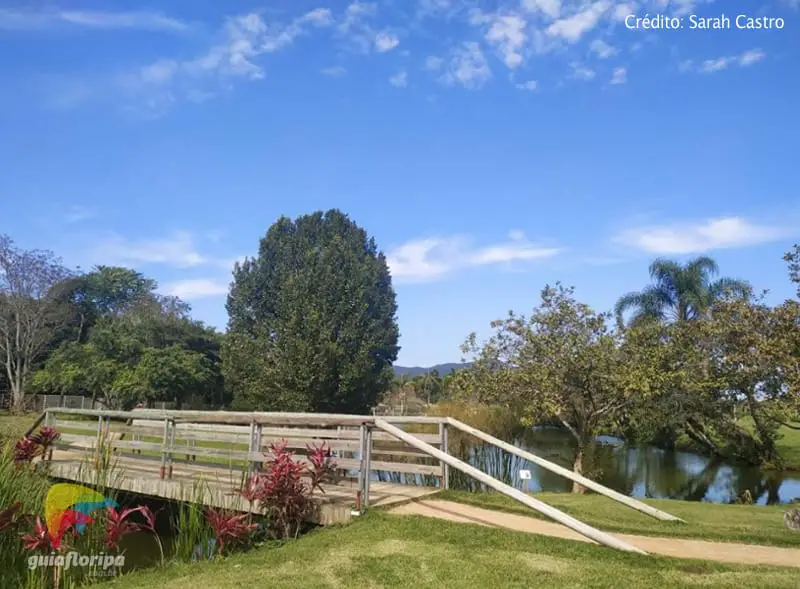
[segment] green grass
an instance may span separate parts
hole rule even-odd
[[[579,495],[563,493],[536,493],[536,498],[604,531],[654,536],[691,538],[800,548],[800,533],[793,533],[784,527],[783,514],[790,506],[755,506],[718,504],[669,500],[645,500],[644,502],[683,519],[686,523],[666,522],[657,520],[600,495],[593,494]],[[472,493],[453,491],[445,491],[436,497],[472,505],[535,517],[536,512],[499,493]]]
[[[374,511],[348,526],[326,528],[280,546],[267,546],[212,562],[172,565],[162,569],[138,572],[111,581],[103,586],[116,589],[194,589],[201,587],[220,589],[267,587],[271,589],[352,588],[478,588],[483,587],[516,588],[547,587],[609,589],[650,589],[687,587],[767,589],[797,588],[798,569],[771,567],[746,567],[636,555],[571,541],[478,526],[459,524],[420,517],[394,516]]]
[[[800,430],[794,430],[784,426],[779,431],[781,437],[777,442],[776,446],[779,456],[783,459],[784,463],[783,467],[787,470],[800,471]]]

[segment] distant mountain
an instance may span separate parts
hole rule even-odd
[[[457,370],[470,367],[471,363],[445,363],[429,367],[415,367],[393,366],[396,375],[400,375],[405,374],[412,378],[419,375],[425,374],[434,370],[436,370],[441,377],[453,370]]]

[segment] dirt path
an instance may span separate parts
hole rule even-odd
[[[699,559],[738,564],[787,566],[800,568],[800,549],[697,540],[641,536],[625,534],[613,534],[618,537],[649,553],[691,559]],[[391,509],[389,513],[404,515],[418,515],[437,518],[460,523],[471,523],[592,543],[594,542],[559,524],[524,516],[495,511],[443,500],[426,500],[405,504]]]

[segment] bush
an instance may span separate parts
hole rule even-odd
[[[269,522],[271,530],[276,537],[283,539],[299,536],[303,523],[310,514],[313,507],[312,496],[316,490],[324,492],[321,485],[331,479],[336,467],[330,456],[330,448],[325,445],[307,447],[308,464],[296,461],[294,453],[286,448],[287,444],[285,440],[280,443],[271,445],[265,471],[253,473],[239,492],[252,506],[257,503]]]

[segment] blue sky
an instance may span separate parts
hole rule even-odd
[[[488,336],[488,323],[511,309],[529,313],[545,284],[560,280],[577,288],[578,297],[600,309],[610,309],[619,295],[647,284],[647,264],[658,255],[682,260],[703,253],[716,257],[725,275],[748,279],[775,302],[793,294],[781,256],[799,236],[800,205],[797,172],[800,90],[800,3],[796,0],[747,1],[655,0],[527,0],[503,2],[456,0],[393,0],[371,3],[310,1],[270,2],[180,0],[164,3],[78,1],[57,3],[0,0],[0,229],[24,247],[54,249],[69,265],[120,264],[133,266],[159,281],[162,291],[188,299],[196,317],[221,328],[227,323],[224,303],[233,260],[256,253],[258,240],[277,217],[339,207],[373,235],[390,260],[398,297],[402,364],[425,365],[460,359],[458,347],[471,330]],[[684,29],[646,30],[625,26],[644,14],[680,17]],[[729,30],[690,30],[690,16],[720,17],[723,13],[732,20]],[[736,29],[737,16],[783,18],[782,29]]]

